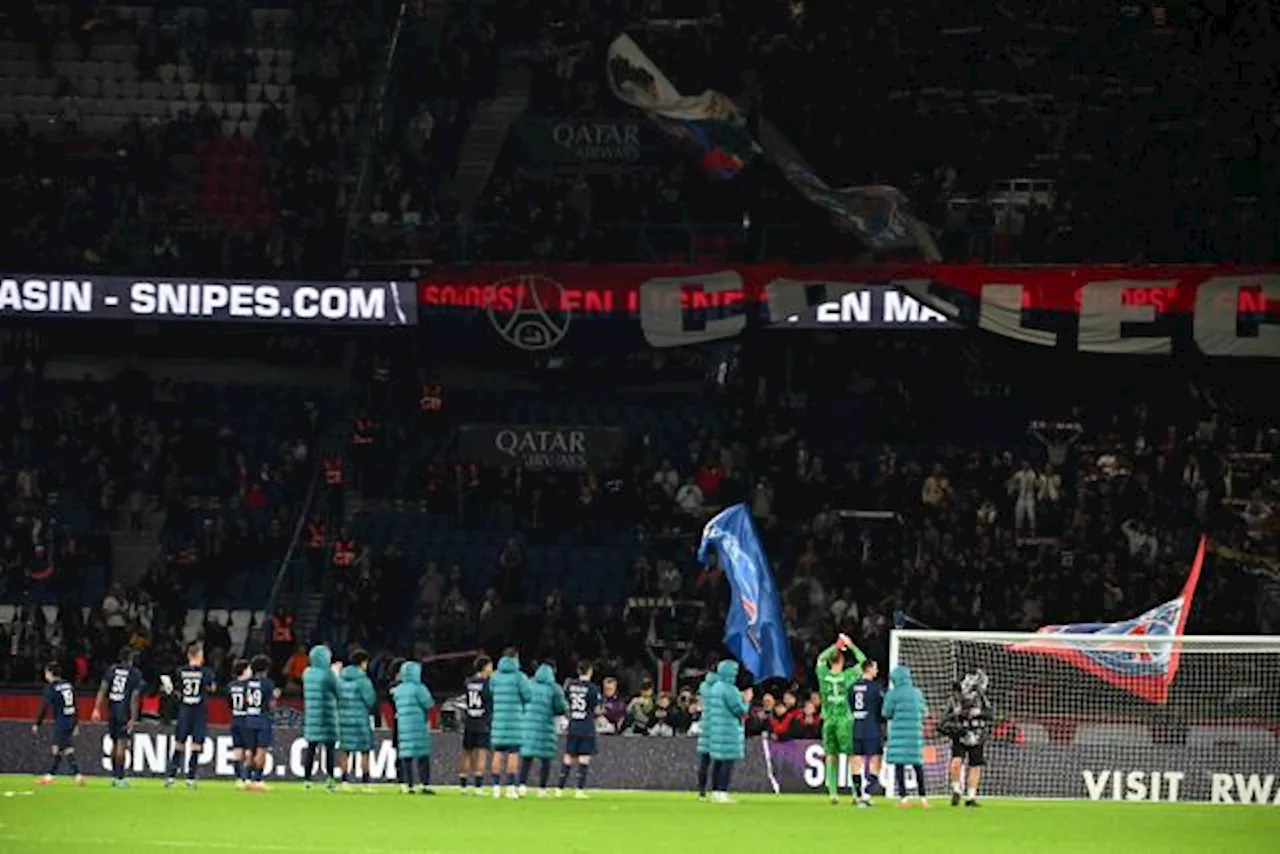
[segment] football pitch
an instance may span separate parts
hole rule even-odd
[[[157,850],[226,852],[368,854],[375,852],[418,852],[422,854],[578,854],[765,852],[864,850],[885,854],[1032,852],[1228,852],[1244,854],[1280,851],[1280,808],[1101,802],[986,802],[980,809],[951,808],[946,801],[935,802],[929,811],[900,809],[882,799],[873,809],[857,810],[844,803],[837,807],[816,796],[742,796],[731,806],[697,802],[691,794],[594,792],[590,801],[566,799],[512,801],[460,796],[454,788],[440,787],[436,797],[405,795],[388,786],[373,793],[308,791],[295,784],[279,784],[267,793],[240,792],[226,782],[203,782],[197,790],[166,790],[158,780],[134,780],[130,790],[113,790],[102,777],[79,789],[62,779],[53,787],[37,788],[29,777],[0,777],[0,852],[143,852]]]

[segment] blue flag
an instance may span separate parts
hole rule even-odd
[[[724,509],[706,524],[697,556],[704,565],[709,561],[709,550],[715,548],[720,558],[720,565],[729,580],[732,596],[725,626],[724,642],[744,667],[759,680],[774,677],[788,679],[792,676],[793,665],[780,602],[768,561],[760,544],[748,511],[742,503]]]

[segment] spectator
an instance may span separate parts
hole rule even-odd
[[[654,687],[652,681],[646,678],[641,684],[638,694],[630,700],[626,707],[626,713],[623,732],[626,734],[646,735],[654,720],[654,712],[656,705],[654,694]]]

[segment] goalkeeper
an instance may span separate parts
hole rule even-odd
[[[938,732],[952,740],[952,756],[948,770],[948,778],[952,788],[951,806],[959,806],[962,796],[967,807],[978,807],[977,790],[985,765],[984,745],[993,721],[993,710],[987,698],[988,678],[983,670],[977,669],[974,673],[968,674],[955,686],[948,712],[938,726]]]
[[[848,698],[851,687],[860,677],[860,666],[867,658],[847,635],[842,633],[838,637],[836,643],[822,652],[817,659],[817,671],[822,704],[822,742],[825,755],[825,776],[827,789],[833,804],[839,803],[839,758],[853,755],[853,722]],[[854,777],[852,781],[855,806],[861,793],[861,777]]]

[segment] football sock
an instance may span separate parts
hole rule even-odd
[[[544,759],[540,761],[539,778],[539,787],[543,789],[547,787],[550,775],[551,767],[551,761]]]
[[[586,783],[588,775],[589,766],[585,764],[578,764],[577,783],[577,788],[581,790],[586,788]]]
[[[838,761],[833,757],[829,757],[825,764],[825,774],[826,786],[829,796],[834,799],[838,797],[839,781],[838,777],[839,771]]]
[[[571,769],[571,765],[562,765],[559,777],[558,788],[562,789],[566,786]]]

